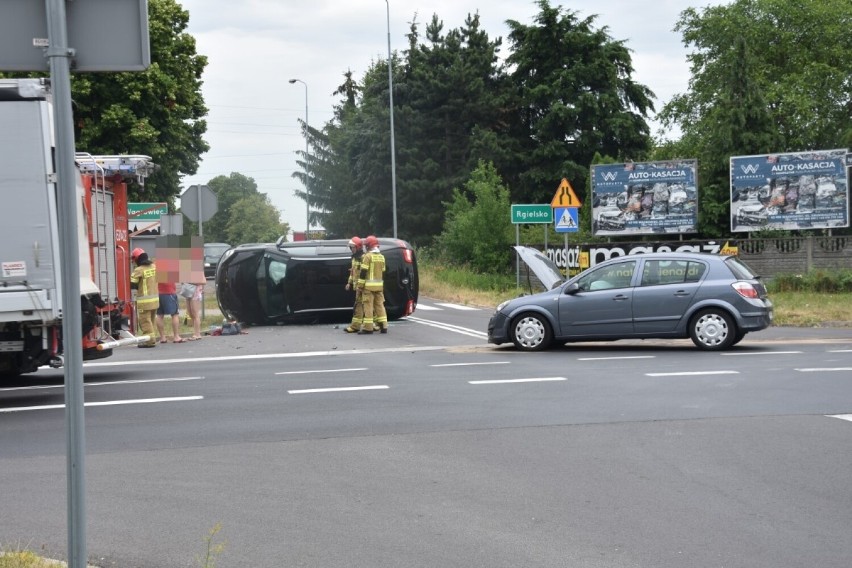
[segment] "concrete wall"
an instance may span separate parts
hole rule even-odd
[[[838,237],[811,237],[748,239],[738,241],[739,255],[753,270],[765,277],[772,277],[779,274],[802,274],[814,269],[852,269],[852,236],[840,236]]]

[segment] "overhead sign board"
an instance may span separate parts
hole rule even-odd
[[[70,65],[73,72],[98,72],[141,71],[150,66],[150,50],[147,0],[75,0],[65,2],[67,33],[67,45],[75,51]],[[37,0],[3,0],[0,22],[0,71],[31,71],[48,72],[50,68],[45,53],[49,45],[46,2]]]
[[[567,179],[563,178],[555,193],[550,206],[554,208],[561,207],[572,207],[574,208],[581,207],[582,203],[575,193],[573,188]]]
[[[513,224],[543,224],[553,222],[553,211],[550,205],[546,204],[511,204],[511,219]]]

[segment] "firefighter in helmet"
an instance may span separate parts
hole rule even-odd
[[[139,323],[143,335],[148,335],[149,339],[147,343],[139,344],[138,347],[156,347],[155,330],[157,309],[159,308],[159,298],[156,265],[149,259],[147,253],[141,248],[135,248],[131,254],[131,259],[136,266],[130,275],[130,287],[136,291],[136,306]]]
[[[348,245],[352,255],[348,280],[345,286],[345,290],[355,289],[355,297],[353,317],[349,326],[343,330],[347,333],[356,333],[361,329],[363,322],[364,309],[362,296],[362,292],[357,286],[358,279],[360,274],[361,263],[364,253],[362,240],[359,236],[354,236],[349,240]]]
[[[388,330],[388,323],[386,311],[384,306],[383,275],[385,268],[385,259],[379,249],[379,242],[377,238],[371,235],[364,239],[365,253],[362,259],[360,273],[357,286],[362,291],[363,311],[363,322],[359,334],[373,334],[374,323],[384,335]]]

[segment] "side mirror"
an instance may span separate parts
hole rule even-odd
[[[573,282],[565,286],[563,293],[567,295],[571,295],[575,294],[581,290],[577,282]]]

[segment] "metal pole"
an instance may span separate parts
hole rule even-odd
[[[77,213],[80,206],[76,184],[76,170],[74,162],[75,147],[70,84],[70,62],[73,52],[67,45],[65,0],[46,0],[46,8],[49,44],[47,52],[50,68],[55,122],[56,160],[58,179],[58,217],[61,246],[61,283],[63,290],[63,341],[66,412],[67,464],[67,509],[68,567],[73,568],[86,568],[85,451],[84,389],[82,365],[82,326]]]
[[[306,226],[305,237],[307,240],[310,226],[310,205],[309,200],[310,194],[309,185],[308,162],[309,153],[308,130],[309,121],[308,118],[308,86],[303,80],[293,78],[289,80],[290,85],[298,82],[304,85],[305,89],[305,180],[306,202]]]
[[[395,142],[394,123],[394,117],[392,69],[391,36],[390,30],[389,7],[389,0],[385,0],[387,8],[388,66],[389,97],[390,119],[390,134],[392,181],[392,203],[393,225],[393,237],[397,239],[397,211],[396,188]]]

